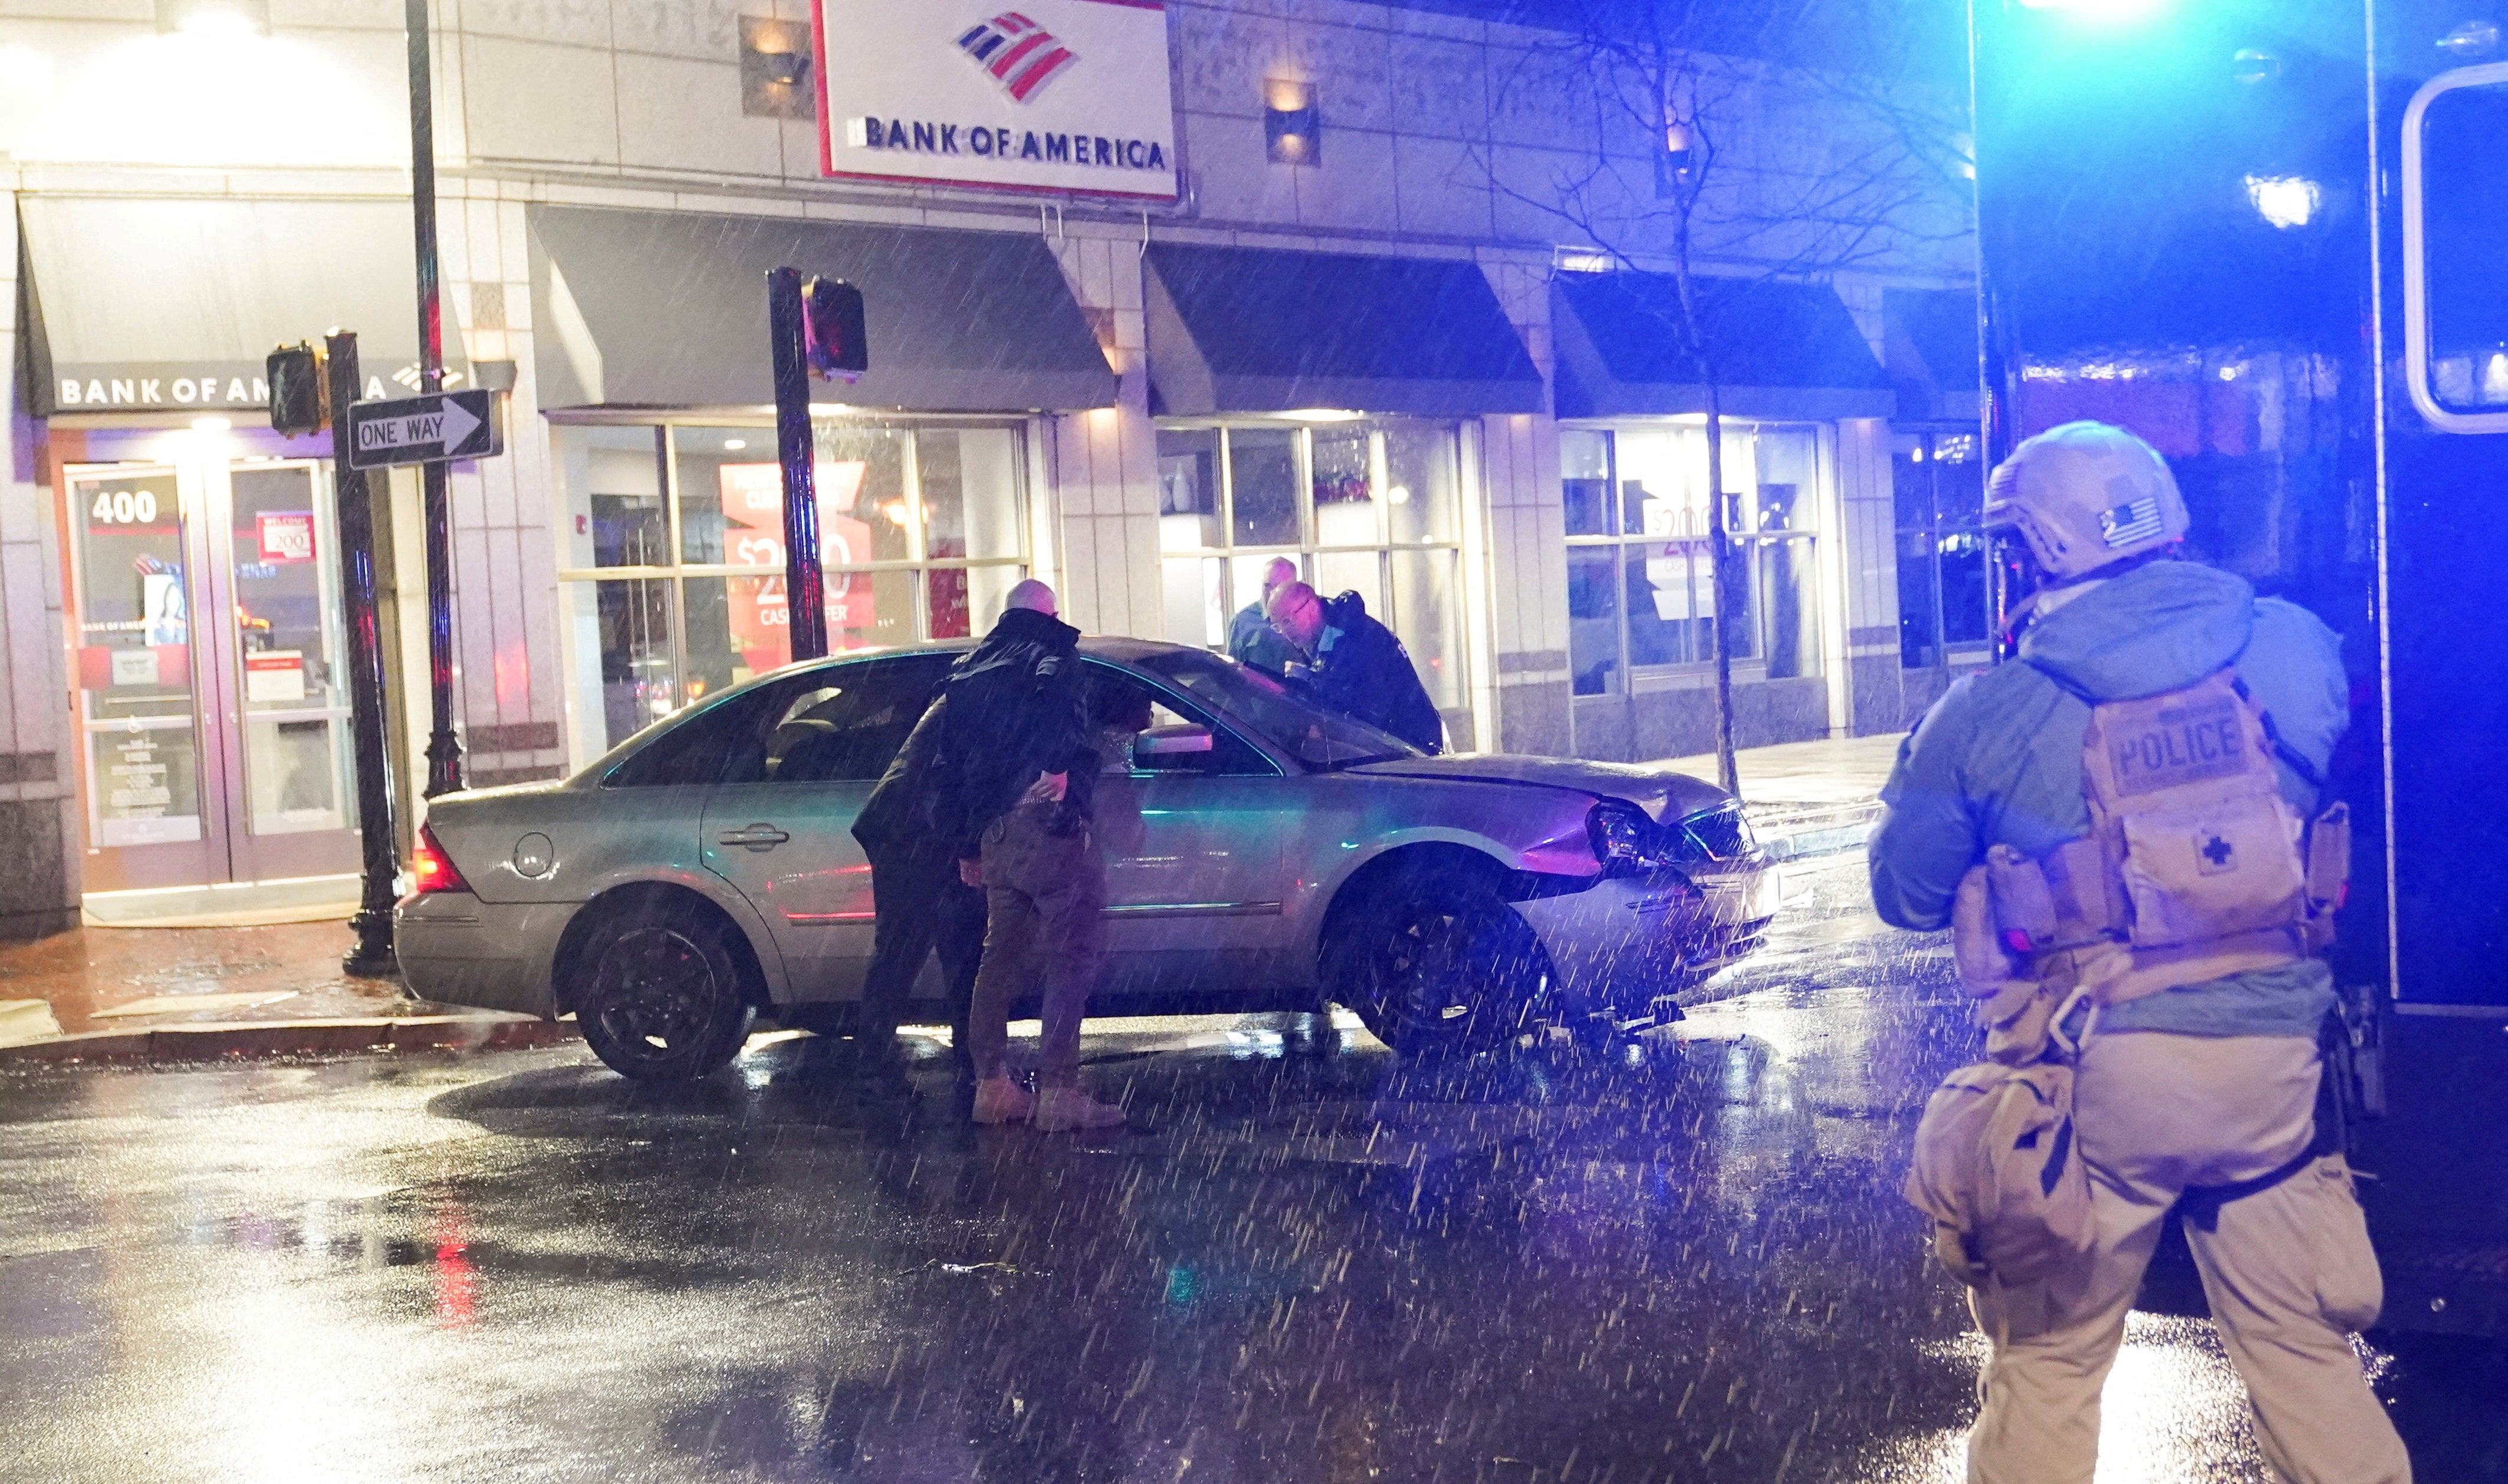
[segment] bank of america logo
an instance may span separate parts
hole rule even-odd
[[[1072,53],[1033,19],[1012,10],[969,29],[956,41],[959,48],[994,78],[1014,101],[1027,102],[1078,59]]]
[[[2104,543],[2112,549],[2150,539],[2162,533],[2162,523],[2156,495],[2101,511],[2099,518]]]

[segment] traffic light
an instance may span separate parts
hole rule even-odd
[[[858,288],[840,279],[813,277],[802,284],[804,361],[811,374],[825,380],[856,380],[868,367],[866,339],[864,297]]]
[[[294,346],[280,345],[266,360],[266,380],[270,395],[269,412],[271,426],[284,437],[317,432],[327,427],[330,420],[324,352],[302,341]]]

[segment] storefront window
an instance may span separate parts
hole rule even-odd
[[[1393,418],[1365,418],[1303,426],[1257,423],[1162,427],[1158,442],[1166,637],[1176,642],[1224,649],[1233,614],[1258,600],[1265,567],[1284,557],[1327,598],[1351,591],[1403,640],[1436,705],[1451,711],[1468,705],[1461,608],[1461,499],[1459,436],[1451,424]]]
[[[685,705],[790,660],[782,478],[771,425],[561,426],[556,441],[570,544],[561,583],[574,641],[581,752],[588,757]],[[1013,425],[890,423],[829,419],[817,424],[816,501],[831,650],[968,637],[1027,569],[1021,431]]]
[[[1624,694],[1633,671],[1713,663],[1715,617],[1706,430],[1692,424],[1561,431],[1563,515],[1568,535],[1570,667],[1576,695]],[[1734,542],[1731,654],[1735,660],[1763,667],[1768,679],[1820,674],[1818,561],[1819,442],[1813,429],[1739,423],[1725,421],[1722,455],[1727,521]]]
[[[1990,611],[1986,544],[1980,526],[1984,478],[1973,432],[1902,433],[1894,440],[1893,473],[1898,533],[1898,575],[1902,663],[1909,670],[1983,662],[1989,656]]]

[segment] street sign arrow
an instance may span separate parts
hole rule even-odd
[[[495,414],[493,390],[476,389],[393,400],[357,402],[350,408],[351,465],[361,468],[490,457],[503,452],[498,422]]]

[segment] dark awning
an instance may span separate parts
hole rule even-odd
[[[333,327],[356,331],[370,388],[416,362],[417,317],[411,214],[407,201],[26,197],[19,198],[29,346],[34,375],[29,402],[36,414],[129,410],[253,409],[266,406],[265,359],[276,344],[318,339]]]
[[[749,408],[772,403],[764,274],[778,266],[850,281],[865,293],[869,370],[856,384],[815,388],[815,400],[936,412],[1071,410],[1113,405],[1118,383],[1051,250],[1038,235],[754,217],[552,206],[529,207],[538,386],[542,407]]]
[[[1702,331],[1717,366],[1721,410],[1734,416],[1815,420],[1890,416],[1897,405],[1890,381],[1835,292],[1825,285],[1701,275],[1693,280]],[[1556,285],[1556,325],[1560,358],[1559,416],[1568,417],[1701,413],[1706,410],[1706,390],[1695,362],[1683,347],[1678,284],[1669,274],[1565,274]]]
[[[1176,416],[1333,408],[1379,413],[1453,416],[1541,411],[1543,382],[1477,264],[1461,260],[1366,256],[1162,243],[1148,248],[1148,342],[1156,411]]]
[[[1947,290],[1886,290],[1883,295],[1887,368],[1899,399],[1898,416],[1906,420],[1973,420],[1981,415],[1978,305],[1974,289]]]

